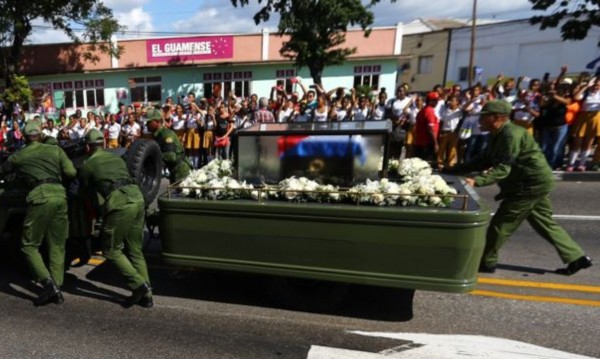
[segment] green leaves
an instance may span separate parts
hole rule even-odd
[[[532,4],[532,9],[542,11],[552,11],[547,15],[543,15],[533,16],[530,20],[530,24],[539,24],[541,30],[552,28],[560,27],[563,40],[581,40],[586,38],[589,31],[592,27],[600,25],[600,11],[598,10],[599,0],[563,0],[559,1],[555,0],[529,0]]]
[[[27,78],[23,76],[12,75],[11,80],[10,86],[6,88],[4,93],[0,95],[0,99],[6,103],[27,103],[31,101],[32,97],[32,91],[29,85]]]
[[[253,16],[256,23],[269,21],[271,13],[275,12],[280,15],[278,30],[279,35],[289,35],[289,40],[284,42],[280,52],[282,56],[294,60],[298,68],[308,67],[315,83],[321,83],[321,76],[323,69],[327,66],[341,64],[350,55],[356,52],[356,48],[345,48],[341,46],[345,43],[345,34],[350,26],[360,26],[365,32],[366,37],[375,18],[369,8],[379,0],[374,0],[365,6],[361,0],[306,0],[302,1],[284,0],[256,0],[263,7]],[[230,0],[234,6],[245,6],[249,5],[249,0]]]
[[[120,26],[114,17],[111,9],[108,8],[99,0],[0,0],[0,66],[5,82],[9,88],[13,86],[19,87],[21,83],[12,83],[23,77],[14,75],[18,73],[22,54],[22,49],[33,29],[32,22],[37,19],[43,19],[57,30],[63,30],[75,43],[85,42],[89,44],[83,54],[85,60],[94,62],[99,60],[98,51],[118,57],[122,52],[122,48],[116,47],[110,42],[112,34],[124,30],[124,27]],[[23,92],[23,97],[17,94],[22,90],[16,90],[10,97],[17,99],[22,98],[21,104],[28,95]],[[81,27],[84,31],[78,31]]]

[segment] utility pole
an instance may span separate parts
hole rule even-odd
[[[477,0],[473,0],[472,24],[471,31],[471,36],[470,53],[468,71],[468,87],[471,88],[473,84],[474,72],[474,54],[475,50],[476,28],[477,6]]]

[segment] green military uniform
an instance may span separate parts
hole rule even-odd
[[[160,127],[153,135],[161,149],[163,162],[169,171],[170,174],[169,179],[171,184],[182,180],[188,176],[191,170],[191,166],[184,153],[184,149],[175,132],[165,127]],[[146,113],[146,123],[153,120],[162,121],[162,116],[158,110],[151,108]]]
[[[23,226],[23,233],[21,243],[23,252],[34,279],[41,282],[51,278],[58,287],[63,284],[65,253],[65,244],[68,233],[67,204],[65,190],[61,183],[63,175],[67,177],[75,177],[76,171],[73,165],[61,148],[36,142],[31,142],[25,148],[10,156],[0,169],[0,176],[15,171],[31,189],[28,194],[26,200],[28,208]],[[39,247],[45,238],[47,242],[49,255],[49,270],[47,269],[39,252]],[[34,135],[42,133],[38,124],[33,123],[25,125],[25,135]]]
[[[149,284],[149,277],[146,263],[142,251],[144,217],[145,213],[143,196],[139,187],[131,177],[123,159],[114,154],[98,148],[83,163],[79,176],[85,186],[99,193],[104,199],[104,204],[102,208],[103,222],[102,240],[103,254],[118,270],[125,278],[130,289],[135,290],[145,284]],[[96,130],[91,130],[86,136],[86,143],[103,142],[103,134]]]
[[[581,248],[552,217],[552,208],[549,194],[555,186],[551,170],[535,139],[523,128],[506,121],[499,131],[492,133],[490,143],[484,152],[470,163],[458,166],[454,171],[467,172],[475,170],[485,171],[474,178],[476,186],[480,187],[497,183],[501,190],[496,199],[502,201],[491,221],[486,237],[486,244],[481,264],[489,268],[495,268],[498,258],[498,252],[523,221],[527,220],[537,233],[554,246],[564,263],[572,263],[585,254]],[[505,105],[497,101],[491,101],[485,106],[500,112],[488,112],[491,113],[510,113],[510,104]],[[481,112],[485,114],[486,107]]]
[[[57,139],[53,137],[49,136],[45,136],[43,140],[43,143],[48,145],[59,146],[59,143]]]

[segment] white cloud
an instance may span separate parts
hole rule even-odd
[[[44,22],[44,20],[40,18],[32,20],[32,25],[33,29],[31,35],[27,38],[27,43],[39,44],[58,43],[63,43],[73,41],[61,30],[53,29],[52,25],[48,23]]]
[[[179,32],[218,33],[260,32],[265,27],[275,32],[277,26],[278,16],[275,14],[269,22],[256,25],[253,18],[254,14],[261,8],[256,4],[252,3],[248,6],[235,8],[229,1],[225,2],[221,1],[204,1],[202,7],[189,18],[185,18],[172,23],[172,30]]]
[[[373,8],[375,19],[375,25],[393,25],[399,22],[408,22],[416,18],[444,18],[448,17],[461,18],[470,18],[472,13],[473,0],[455,0],[451,2],[446,0],[399,0],[393,3],[389,1],[383,0]],[[478,1],[478,17],[485,18],[519,18],[531,16],[531,3],[527,0],[505,0],[501,1]]]
[[[105,6],[113,10],[114,13],[128,13],[134,9],[143,7],[144,5],[148,3],[148,0],[104,0],[103,2]]]
[[[125,12],[116,12],[115,17],[121,25],[126,26],[126,31],[124,35],[120,34],[116,34],[120,37],[136,37],[139,32],[141,37],[148,37],[148,34],[142,34],[145,33],[154,31],[153,17],[141,7],[137,7]]]
[[[35,29],[27,40],[27,43],[38,44],[60,43],[73,42],[62,30],[48,29]],[[46,24],[45,26],[52,26]]]

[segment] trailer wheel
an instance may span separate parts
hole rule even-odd
[[[147,207],[153,202],[157,195],[161,184],[163,163],[161,150],[157,143],[153,140],[145,139],[138,139],[133,143],[124,156],[127,167],[132,177],[141,188],[144,198]]]
[[[303,279],[279,277],[267,278],[265,283],[267,292],[275,304],[291,309],[311,311],[324,311],[332,308],[342,301],[349,291],[349,285],[342,283]]]

